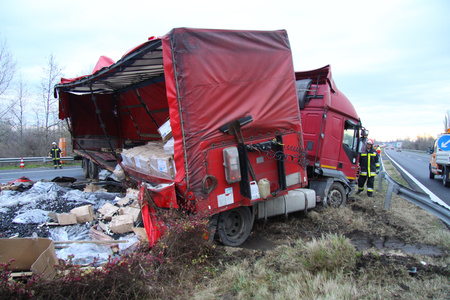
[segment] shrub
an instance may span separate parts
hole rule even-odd
[[[36,276],[14,281],[10,279],[10,272],[7,264],[1,265],[0,276],[0,299],[28,299],[32,297],[43,299],[105,299],[172,298],[195,290],[195,281],[208,277],[210,271],[209,258],[214,256],[214,245],[205,238],[207,226],[207,220],[197,215],[182,215],[168,223],[166,233],[152,249],[142,246],[132,253],[114,257],[110,257],[107,263],[100,267],[95,267],[95,261],[88,268],[73,264],[71,256],[68,260],[60,260],[59,265],[55,266],[55,277],[50,280],[44,280]]]

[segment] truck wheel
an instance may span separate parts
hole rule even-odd
[[[227,211],[220,213],[218,221],[217,230],[218,235],[220,240],[224,245],[228,246],[235,247],[239,246],[244,243],[250,234],[253,224],[253,220],[252,215],[250,211],[247,207],[242,206],[237,208]]]
[[[90,163],[89,159],[85,158],[82,159],[82,164],[83,174],[85,178],[89,178],[89,161]]]
[[[431,165],[429,165],[429,177],[430,179],[434,179],[435,178],[435,174],[433,172],[432,174]]]
[[[99,172],[98,167],[98,166],[94,161],[90,160],[89,163],[89,174],[91,179],[98,179]]]
[[[347,195],[344,188],[340,183],[336,182],[331,185],[331,186],[328,193],[327,200],[327,205],[331,207],[337,208],[342,206],[343,208],[346,204],[347,199]]]
[[[449,178],[450,169],[447,167],[443,167],[442,174],[443,181],[443,185],[446,187],[450,187],[450,183]]]

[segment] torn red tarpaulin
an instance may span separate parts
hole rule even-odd
[[[18,179],[8,182],[8,184],[18,184],[26,182],[31,182],[33,181],[28,178],[29,177],[24,176],[22,177],[21,177]]]
[[[139,201],[141,205],[141,209],[142,217],[144,225],[148,238],[150,247],[153,247],[165,232],[165,226],[163,222],[157,218],[156,213],[153,207],[151,207],[145,199],[146,186],[142,185],[139,191],[139,196],[138,194]]]

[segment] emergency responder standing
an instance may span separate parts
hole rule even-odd
[[[360,172],[358,180],[358,190],[356,193],[357,195],[361,193],[364,189],[364,185],[367,179],[367,194],[369,197],[373,197],[375,175],[379,172],[380,165],[378,153],[373,149],[373,142],[371,139],[367,139],[366,151],[360,153],[359,161],[360,167]]]
[[[62,151],[59,147],[58,148],[55,142],[53,142],[52,145],[52,147],[49,153],[49,154],[52,158],[54,163],[54,168],[57,169],[58,165],[61,170],[61,163],[60,159]]]

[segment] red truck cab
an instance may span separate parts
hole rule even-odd
[[[352,191],[356,181],[361,134],[363,127],[354,107],[345,95],[337,89],[332,77],[330,65],[328,65],[319,69],[295,73],[303,134],[304,145],[307,152],[309,186],[315,190],[317,195],[330,205],[335,206],[345,205],[347,197]]]

